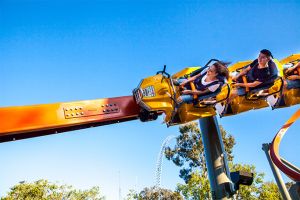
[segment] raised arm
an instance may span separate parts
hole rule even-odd
[[[299,62],[293,66],[289,68],[288,68],[286,72],[290,72],[299,67],[300,67],[300,62]]]
[[[202,75],[200,74],[202,73],[200,73],[196,75],[187,79],[187,80],[181,83],[180,86],[183,86],[190,82],[194,81],[195,80]]]
[[[236,81],[237,80],[241,77],[245,75],[251,70],[251,66],[248,66],[248,67],[242,70],[237,76],[233,77],[232,78],[233,81]]]

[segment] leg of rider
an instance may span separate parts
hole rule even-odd
[[[219,108],[221,115],[223,115],[227,113],[228,108],[233,100],[234,98],[238,96],[238,91],[236,87],[235,89],[231,90],[230,93],[229,97],[226,102],[225,105],[224,105]]]
[[[177,98],[177,108],[178,108],[184,103],[188,103],[188,104],[193,102],[193,96],[191,95],[181,95],[181,96]]]
[[[283,92],[284,94],[287,89],[287,85],[288,86],[287,80],[284,80],[283,82],[283,86],[282,90],[283,88]]]
[[[283,105],[285,104],[284,97],[285,92],[288,90],[288,80],[284,80],[283,83],[282,93],[279,97],[272,95],[267,97],[267,101],[270,106],[271,104],[272,109],[273,108],[277,106]]]
[[[291,89],[295,89],[300,88],[300,80],[288,80],[284,81],[286,82],[286,88],[287,90]]]

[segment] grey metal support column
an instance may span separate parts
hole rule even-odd
[[[300,182],[295,182],[297,183],[293,184],[289,190],[290,195],[293,200],[300,200]]]
[[[234,190],[233,185],[230,179],[230,174],[227,161],[227,156],[225,151],[221,133],[218,124],[216,116],[212,117],[200,118],[199,123],[205,152],[206,162],[209,178],[212,196],[213,200],[223,200],[228,199],[234,194]]]
[[[262,145],[262,149],[265,153],[268,160],[269,164],[271,168],[277,184],[280,192],[284,200],[291,200],[291,199],[290,195],[286,187],[284,182],[283,181],[282,177],[278,169],[275,165],[271,159],[269,149],[269,145],[270,144],[266,143]]]

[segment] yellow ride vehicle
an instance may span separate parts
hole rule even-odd
[[[277,60],[273,58],[273,62],[276,64],[278,72],[278,77],[277,75],[272,79],[252,89],[247,87],[245,89],[245,94],[235,97],[229,105],[227,105],[228,108],[226,112],[220,113],[221,116],[227,116],[234,115],[239,113],[248,111],[254,109],[258,109],[262,108],[267,107],[271,104],[270,100],[276,101],[280,96],[283,90],[282,68],[281,63]],[[252,61],[241,61],[243,62],[238,62],[234,64],[228,68],[232,76],[241,72],[245,68],[249,66]],[[246,74],[242,77],[243,83],[247,83],[249,80],[249,76],[248,78]],[[230,78],[229,83],[231,86],[231,90],[236,89],[231,79]],[[225,107],[227,102],[224,102],[222,106]]]
[[[298,104],[300,104],[300,88],[286,89],[286,81],[287,77],[284,72],[287,67],[291,67],[300,62],[300,54],[294,54],[285,58],[280,61],[273,59],[273,61],[276,65],[278,70],[278,77],[266,84],[260,86],[254,90],[251,90],[251,88],[246,88],[246,94],[235,98],[233,100],[228,107],[231,109],[226,112],[219,115],[223,116],[228,116],[236,114],[254,109],[258,109],[270,106],[273,109],[286,107]],[[248,66],[253,61],[245,61],[239,62],[229,67],[230,74],[238,73],[243,69]],[[300,67],[298,67],[294,73],[300,76]],[[246,76],[243,76],[243,82],[246,83],[248,81]],[[234,88],[231,80],[229,80],[231,87],[231,92]],[[222,106],[225,106],[225,102],[224,102]]]
[[[136,102],[140,105],[141,109],[139,117],[143,121],[155,120],[159,113],[163,112],[165,115],[164,121],[168,126],[178,124],[184,123],[205,117],[212,116],[216,115],[215,105],[219,103],[225,102],[229,96],[230,92],[230,88],[228,84],[224,83],[219,89],[211,94],[209,98],[198,101],[196,96],[194,96],[194,103],[190,104],[182,104],[176,112],[175,109],[177,103],[176,100],[181,94],[180,87],[174,85],[173,80],[182,77],[188,78],[195,75],[205,68],[209,66],[213,61],[219,61],[215,59],[211,59],[204,67],[192,67],[186,68],[172,76],[165,71],[165,66],[163,71],[159,71],[155,76],[148,77],[142,80],[136,89],[133,91]],[[193,89],[194,85],[191,82],[191,88]]]
[[[230,92],[236,89],[233,82],[230,77],[220,88],[207,98],[199,101],[197,96],[194,97],[194,102],[190,104],[185,103],[180,106],[178,110],[175,109],[177,105],[177,99],[181,94],[181,88],[174,85],[173,80],[182,77],[188,78],[193,76],[198,73],[203,69],[207,67],[213,62],[219,60],[212,59],[203,67],[192,67],[186,68],[176,73],[172,76],[166,72],[164,67],[163,71],[159,71],[156,75],[143,79],[138,86],[133,92],[136,103],[140,105],[140,112],[139,117],[141,121],[156,120],[159,114],[164,113],[165,115],[164,122],[169,126],[184,123],[198,119],[219,114],[221,117],[233,115],[254,109],[258,109],[267,107],[278,108],[294,105],[300,103],[300,88],[288,90],[284,89],[284,79],[283,72],[284,70],[283,65],[293,65],[296,63],[300,62],[300,54],[295,54],[280,61],[274,59],[272,60],[276,65],[278,72],[275,77],[253,89],[249,88],[245,88],[246,93],[243,95],[235,97],[229,105],[228,102]],[[243,62],[238,62],[227,68],[232,76],[250,65],[249,64],[253,61],[241,61]],[[246,75],[241,78],[247,84],[248,78]],[[191,82],[190,88],[195,91],[195,87]],[[225,111],[224,110],[227,106],[231,107]],[[300,76],[300,68],[298,73]]]
[[[280,96],[278,101],[275,102],[272,106],[272,108],[281,108],[290,106],[298,104],[300,104],[300,88],[295,88],[289,89],[285,87],[284,88]],[[283,71],[285,71],[289,68],[291,68],[300,62],[300,54],[294,54],[292,55],[287,57],[281,60],[280,63],[283,67]],[[296,67],[292,72],[291,70],[292,74],[288,73],[283,73],[283,76],[285,83],[288,78],[289,75],[295,75],[300,76],[300,67]]]

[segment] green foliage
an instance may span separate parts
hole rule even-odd
[[[131,189],[130,191],[129,189],[129,192],[126,197],[125,200],[134,200],[138,199],[138,194],[135,190]]]
[[[270,200],[268,199],[277,200],[282,200],[282,198],[277,185],[273,182],[265,182],[267,183],[263,183],[260,189],[260,193],[258,199],[261,200]]]
[[[152,188],[144,188],[138,195],[134,190],[130,190],[129,194],[127,196],[126,200],[154,200],[158,199],[163,200],[183,200],[182,196],[177,192],[173,192],[173,191],[167,189],[151,187]]]
[[[72,188],[74,187],[67,185],[59,185],[51,183],[46,180],[39,180],[33,183],[25,183],[27,182],[20,183],[12,187],[10,191],[8,192],[7,196],[1,198],[1,200],[63,200],[104,200],[104,197],[101,197],[99,187],[94,187],[88,190],[77,190]]]
[[[207,169],[206,169],[204,149],[200,132],[197,122],[192,122],[183,125],[179,127],[180,134],[177,138],[177,143],[174,148],[167,147],[165,150],[165,155],[168,160],[172,160],[175,165],[181,167],[179,176],[187,183],[195,169],[199,170],[200,174],[206,175]],[[224,143],[225,149],[227,153],[228,160],[230,161],[233,159],[232,150],[235,143],[234,137],[226,133],[226,132],[221,125],[220,129]]]
[[[263,183],[264,173],[258,173],[254,165],[246,165],[248,164],[243,165],[239,164],[235,164],[229,163],[230,172],[231,171],[242,171],[246,172],[253,173],[254,179],[252,185],[249,186],[241,185],[235,196],[235,199],[246,199],[248,200],[257,199],[257,196],[260,194],[261,190],[260,188],[262,183]]]
[[[183,195],[186,200],[206,200],[211,199],[211,196],[209,182],[207,178],[207,177],[202,174],[199,174],[199,172],[194,172],[191,174],[191,178],[188,180],[187,184],[177,184],[177,188],[176,190]]]
[[[202,141],[200,131],[196,122],[192,122],[179,127],[180,134],[177,138],[177,143],[174,148],[167,147],[165,151],[166,158],[173,161],[173,163],[181,168],[179,175],[185,182],[185,184],[178,184],[176,191],[180,193],[188,200],[206,200],[211,199],[210,187],[207,172],[205,161],[204,147]],[[230,171],[243,171],[253,173],[254,177],[254,180],[251,186],[240,185],[240,188],[237,193],[233,198],[240,200],[245,199],[249,200],[256,199],[281,199],[277,186],[273,183],[263,183],[264,174],[257,172],[254,165],[249,165],[233,164],[233,155],[232,151],[235,144],[235,138],[226,132],[221,125],[220,130],[221,132],[225,150],[228,158]]]

